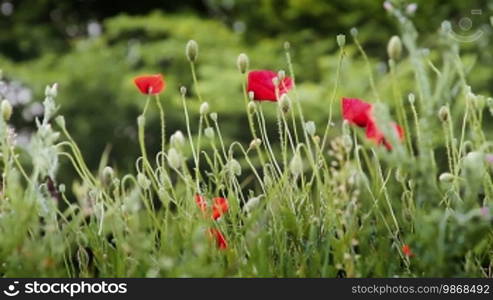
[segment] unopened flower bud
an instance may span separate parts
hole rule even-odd
[[[408,96],[408,100],[411,105],[413,105],[415,102],[415,95],[412,93],[411,92]]]
[[[185,144],[185,138],[183,134],[180,130],[178,130],[173,134],[171,135],[170,139],[170,143],[173,147],[180,148]]]
[[[257,138],[253,140],[252,140],[249,146],[249,148],[253,149],[259,147],[261,145],[262,141],[258,138]]]
[[[151,183],[150,182],[148,178],[142,173],[138,173],[137,176],[137,182],[140,187],[145,190],[149,188]]]
[[[146,120],[144,115],[140,115],[137,119],[137,123],[139,127],[143,127],[145,124],[145,120]]]
[[[343,48],[345,46],[346,42],[346,36],[343,34],[338,34],[336,38],[338,46],[341,48]]]
[[[392,60],[397,61],[400,59],[402,52],[402,44],[401,39],[397,36],[392,36],[388,43],[387,48],[388,55]]]
[[[285,44],[283,45],[285,50],[289,50],[290,48],[290,43],[287,41],[283,43]]]
[[[230,173],[236,176],[240,176],[241,174],[241,166],[237,160],[233,159],[232,159],[227,163],[227,167]]]
[[[181,96],[182,94],[183,96],[186,95],[187,91],[187,88],[185,86],[181,86],[180,89]]]
[[[198,56],[198,45],[196,41],[194,40],[189,40],[186,46],[186,55],[188,60],[193,63],[195,62]]]
[[[182,165],[183,159],[180,153],[174,148],[170,148],[167,156],[168,163],[172,168],[177,169]]]
[[[112,180],[114,176],[114,169],[109,166],[107,166],[103,169],[102,174],[102,180],[105,184],[109,184]]]
[[[389,1],[385,1],[383,4],[384,9],[389,12],[391,12],[393,10],[393,6],[391,2]]]
[[[244,53],[239,54],[239,55],[237,59],[237,66],[240,73],[245,74],[249,67],[249,60],[248,56]]]
[[[289,166],[290,168],[291,173],[296,177],[300,175],[303,171],[303,163],[299,150],[297,150],[291,161]]]
[[[442,173],[439,177],[439,181],[445,183],[449,183],[453,181],[454,180],[454,176],[450,173]]]
[[[409,15],[413,15],[416,11],[418,7],[418,4],[414,3],[410,3],[412,4],[407,5],[406,9],[406,13]]]
[[[313,121],[309,121],[305,123],[305,129],[307,133],[311,136],[313,136],[314,135],[316,130],[316,126],[314,122]]]
[[[13,110],[12,106],[8,100],[2,100],[1,105],[1,111],[4,121],[8,121],[11,118]]]
[[[209,111],[209,104],[206,102],[205,102],[201,104],[199,111],[201,115],[206,115]]]
[[[217,122],[217,118],[218,116],[216,112],[212,112],[214,113],[210,113],[210,115],[209,115],[211,119],[215,122]]]
[[[259,197],[254,197],[248,200],[244,206],[243,205],[243,210],[248,213],[249,213],[256,207],[257,207],[260,202],[260,200],[261,196],[257,196]]]
[[[66,189],[66,188],[65,184],[61,184],[58,186],[58,190],[61,194],[65,193]]]
[[[63,116],[60,115],[56,117],[55,120],[56,124],[62,128],[65,128],[65,120]]]
[[[204,133],[206,137],[210,139],[214,139],[215,135],[215,132],[213,128],[211,127],[207,127],[206,129],[205,127]]]
[[[450,112],[448,107],[446,106],[442,106],[439,110],[438,115],[439,119],[443,122],[445,122],[449,120]]]
[[[352,29],[351,27],[350,33],[353,37],[357,37],[358,36],[358,32],[357,28],[353,27]]]

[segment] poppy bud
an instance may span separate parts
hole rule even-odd
[[[241,174],[241,166],[237,160],[233,159],[232,159],[228,162],[227,167],[230,173],[236,176],[240,176]]]
[[[317,135],[316,135],[312,137],[313,142],[318,145],[320,142],[320,137]]]
[[[316,130],[316,126],[314,122],[313,121],[309,121],[305,123],[305,129],[307,133],[311,136],[313,136],[314,135]]]
[[[109,184],[113,178],[114,176],[114,169],[109,166],[107,166],[103,169],[102,174],[102,180],[105,184]]]
[[[63,116],[60,115],[56,117],[55,120],[55,121],[58,125],[59,126],[62,128],[65,128],[65,120]]]
[[[209,104],[207,102],[203,102],[205,103],[202,103],[199,110],[201,115],[204,115],[208,113],[209,111]]]
[[[147,190],[150,186],[150,182],[148,178],[142,173],[138,173],[137,176],[137,182],[140,187],[145,190],[146,188]]]
[[[12,106],[8,100],[3,100],[1,103],[1,111],[4,121],[6,121],[10,120],[12,113],[13,109]]]
[[[289,50],[290,48],[290,43],[287,41],[283,43],[285,44],[283,45],[285,50]]]
[[[214,129],[211,127],[207,127],[206,129],[205,127],[204,133],[206,137],[210,139],[214,139],[215,135]]]
[[[439,181],[445,183],[449,183],[453,181],[454,180],[454,176],[450,173],[442,173],[439,177]]]
[[[170,148],[168,152],[168,158],[167,156],[168,163],[172,168],[177,169],[182,165],[183,160],[181,154],[174,148]]]
[[[188,60],[192,63],[193,63],[196,61],[198,54],[198,45],[196,41],[194,40],[189,40],[186,46],[186,55]]]
[[[439,119],[443,122],[444,122],[448,121],[450,113],[450,112],[447,106],[442,106],[439,111],[438,114]]]
[[[410,3],[412,4],[407,5],[406,9],[406,13],[409,15],[413,15],[416,11],[418,7],[418,4],[414,3]]]
[[[286,113],[289,111],[291,105],[289,97],[285,94],[284,93],[281,97],[280,102],[280,107],[283,112]]]
[[[411,92],[408,96],[408,100],[411,105],[413,105],[415,101],[415,95],[412,93]]]
[[[336,38],[338,46],[341,48],[343,48],[345,46],[346,42],[346,38],[344,34],[338,34]]]
[[[300,154],[299,149],[298,149],[292,159],[289,166],[290,168],[291,173],[296,177],[302,173],[303,171],[303,162]]]
[[[351,27],[350,33],[353,37],[357,37],[358,36],[358,32],[357,28],[353,27],[352,29]]]
[[[187,91],[186,87],[185,86],[181,86],[180,89],[181,96],[182,94],[183,96],[186,95]]]
[[[65,193],[66,189],[66,188],[65,184],[61,184],[58,186],[58,190],[61,194]]]
[[[244,53],[240,53],[237,59],[237,66],[240,72],[241,73],[243,74],[248,70],[249,66],[249,60],[248,56]]]
[[[185,139],[183,133],[179,130],[177,130],[170,138],[170,144],[175,147],[180,148],[185,144]]]
[[[211,115],[209,115],[211,119],[215,122],[217,122],[217,113],[215,112],[211,113],[209,114]]]
[[[252,114],[256,111],[256,106],[255,102],[251,101],[248,104],[248,111],[251,115]]]
[[[143,127],[145,124],[145,116],[141,115],[137,118],[137,122],[139,127]]]
[[[402,44],[401,39],[397,36],[393,36],[389,41],[387,47],[388,57],[395,61],[399,60],[401,56],[402,52]]]
[[[262,142],[259,138],[255,138],[257,139],[252,140],[249,146],[250,149],[256,148],[260,146]]]

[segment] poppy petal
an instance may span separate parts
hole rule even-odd
[[[278,75],[274,71],[268,70],[257,70],[249,72],[248,76],[247,91],[249,92],[253,92],[254,96],[254,100],[265,101],[277,101],[276,92],[276,88],[272,80]],[[293,88],[293,82],[291,78],[286,77],[279,83],[278,88],[280,96],[281,95],[286,93]]]
[[[227,212],[229,208],[229,204],[227,198],[217,197],[213,199],[212,213],[212,217],[215,221],[216,220],[222,216],[223,214]]]
[[[154,75],[145,75],[139,76],[134,78],[134,82],[137,87],[142,94],[151,95],[159,94],[159,93],[163,91],[165,87],[165,83],[164,78],[161,74],[156,74]]]
[[[209,228],[209,234],[215,239],[217,247],[222,250],[224,250],[228,248],[228,244],[226,239],[225,237],[220,230],[215,228],[211,228],[210,230]]]
[[[371,115],[372,105],[359,99],[353,98],[342,98],[342,108],[343,118],[349,122],[349,123],[354,124],[360,127],[366,127],[369,122],[371,122]]]

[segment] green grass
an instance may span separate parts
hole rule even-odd
[[[139,144],[127,146],[140,148],[142,154],[135,163],[136,174],[121,174],[108,166],[108,152],[103,153],[99,170],[90,170],[81,152],[65,127],[70,121],[56,115],[55,88],[47,87],[44,112],[26,152],[16,146],[13,131],[8,128],[8,107],[2,106],[4,118],[0,119],[0,138],[3,177],[0,198],[0,275],[7,277],[39,276],[82,277],[327,277],[344,276],[351,277],[492,276],[493,238],[491,209],[493,200],[492,169],[488,154],[493,152],[488,130],[484,128],[484,115],[493,109],[493,99],[473,94],[467,82],[469,72],[460,58],[459,45],[444,31],[438,37],[444,45],[433,53],[443,60],[438,65],[418,47],[414,26],[401,15],[401,40],[411,60],[412,78],[402,78],[401,65],[396,57],[389,62],[393,97],[387,101],[380,98],[379,86],[375,82],[372,65],[353,30],[353,38],[367,67],[349,78],[369,86],[374,101],[376,120],[394,147],[392,152],[365,139],[364,130],[339,121],[337,89],[345,84],[339,77],[347,53],[340,37],[339,63],[333,74],[336,78],[326,106],[327,122],[314,126],[303,112],[303,102],[296,87],[280,101],[251,104],[244,89],[245,119],[244,130],[252,132],[252,144],[230,143],[221,131],[230,125],[221,121],[221,115],[210,112],[203,106],[198,120],[190,120],[189,94],[184,87],[180,92],[187,126],[170,141],[162,139],[161,151],[152,154],[146,148],[146,136],[165,136],[166,115],[182,113],[167,110],[165,102],[156,97],[147,98],[147,111],[137,117]],[[204,215],[195,202],[195,194],[202,194],[211,206],[213,197],[226,197],[229,202],[229,211],[216,221]],[[60,160],[68,161],[79,177],[71,186],[55,185]],[[145,131],[146,113],[152,110],[160,112],[162,133]],[[405,140],[399,143],[388,125],[395,118],[406,130]],[[219,249],[209,233],[211,228],[219,229],[227,240],[228,249]],[[191,61],[192,91],[203,101],[194,68]],[[296,77],[289,50],[286,46],[287,76]],[[405,80],[414,82],[411,95],[399,84]],[[276,118],[267,118],[263,110],[272,112],[274,106]],[[401,249],[408,244],[413,255],[405,255]],[[191,121],[199,126],[192,129]]]

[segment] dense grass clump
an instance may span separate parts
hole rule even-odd
[[[390,38],[387,80],[392,97],[383,97],[371,63],[358,39],[358,30],[351,30],[352,40],[366,68],[343,77],[369,85],[371,99],[339,99],[339,90],[348,83],[341,80],[348,47],[345,35],[336,36],[339,49],[337,65],[333,71],[334,85],[326,101],[325,122],[315,124],[304,111],[303,96],[298,92],[294,70],[289,44],[284,45],[287,70],[249,72],[250,62],[246,54],[239,54],[237,66],[245,81],[235,100],[244,110],[244,119],[223,121],[203,96],[195,67],[200,61],[198,44],[191,40],[185,48],[191,71],[191,87],[174,91],[166,88],[160,75],[138,77],[135,82],[143,96],[143,113],[137,117],[138,145],[127,145],[141,150],[132,174],[119,174],[118,166],[108,167],[108,152],[103,153],[99,169],[91,170],[67,127],[71,121],[57,115],[57,85],[48,86],[45,92],[44,115],[36,120],[36,131],[25,149],[16,145],[16,134],[8,123],[13,110],[8,102],[1,102],[0,134],[2,177],[0,200],[0,272],[3,276],[122,277],[190,277],[291,277],[492,276],[493,238],[491,209],[493,201],[493,148],[483,117],[493,112],[493,99],[474,93],[467,81],[468,70],[461,59],[458,42],[452,38],[446,22],[438,35],[442,45],[432,53],[441,59],[440,64],[418,45],[416,29],[406,17],[396,9],[391,12],[398,18],[402,35]],[[221,134],[235,120],[251,137],[251,143],[241,143]],[[67,161],[79,177],[69,185],[58,184],[60,160]],[[186,127],[167,136],[166,116],[184,115]],[[169,111],[159,95],[175,93],[181,98],[182,111]],[[161,132],[146,132],[146,118],[152,110],[159,114]],[[155,154],[147,148],[149,136],[160,139],[160,149]],[[190,93],[201,103],[191,106]],[[401,86],[403,80],[414,82],[413,87]]]

